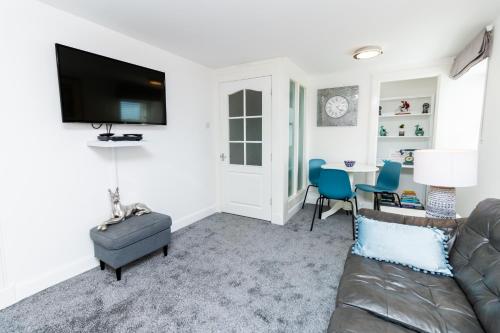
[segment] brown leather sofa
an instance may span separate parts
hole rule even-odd
[[[481,202],[467,219],[457,220],[439,220],[420,218],[414,218],[368,210],[360,210],[360,214],[379,220],[397,223],[434,226],[443,228],[456,236],[450,255],[450,262],[453,267],[454,278],[421,273],[400,265],[381,262],[350,254],[345,264],[344,271],[338,290],[336,308],[331,318],[328,333],[372,333],[427,332],[500,333],[500,199],[488,199]]]

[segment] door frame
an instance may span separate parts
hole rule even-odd
[[[223,100],[224,96],[223,91],[223,85],[230,83],[234,83],[263,78],[269,78],[269,83],[270,95],[268,120],[269,124],[269,136],[268,141],[270,158],[269,156],[269,166],[267,171],[270,177],[269,181],[270,207],[269,216],[267,221],[273,222],[274,218],[273,209],[275,203],[272,183],[273,167],[273,160],[272,155],[275,148],[273,145],[273,117],[274,119],[273,110],[273,75],[262,75],[260,76],[253,76],[231,79],[222,80],[218,82],[217,91],[217,101],[216,112],[214,116],[215,129],[218,133],[215,137],[216,154],[215,158],[216,166],[216,191],[217,211],[222,212],[224,204],[224,185],[223,174],[225,166],[220,159],[220,155],[223,150],[224,145],[226,144],[223,129],[226,119]]]

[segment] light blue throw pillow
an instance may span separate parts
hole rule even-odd
[[[452,271],[452,267],[448,264],[447,236],[442,230],[435,228],[408,225],[378,221],[367,218],[363,216],[358,216],[356,222],[356,233],[357,237],[352,249],[353,253],[364,257],[408,266],[418,271],[422,271],[426,273],[438,274],[448,276],[453,276]]]

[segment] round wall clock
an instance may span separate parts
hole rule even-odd
[[[326,102],[325,107],[325,111],[327,115],[333,118],[339,118],[343,116],[347,113],[349,104],[348,105],[348,101],[345,97],[341,96],[333,96]]]

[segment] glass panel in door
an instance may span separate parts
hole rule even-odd
[[[246,140],[249,141],[262,141],[262,118],[247,118],[246,121]]]
[[[243,116],[243,112],[244,108],[243,103],[244,96],[243,95],[243,90],[242,90],[229,95],[229,117],[239,117]]]
[[[246,143],[246,163],[247,165],[260,166],[262,165],[262,143]]]
[[[229,146],[229,162],[230,164],[234,164],[243,165],[244,163],[244,143],[230,143]]]
[[[260,91],[249,90],[245,90],[246,103],[246,116],[262,116],[262,92]]]
[[[229,96],[229,164],[256,166],[262,166],[262,92],[246,89],[234,93]]]
[[[229,119],[229,140],[232,141],[244,141],[244,129],[243,125],[244,123],[244,119]]]

